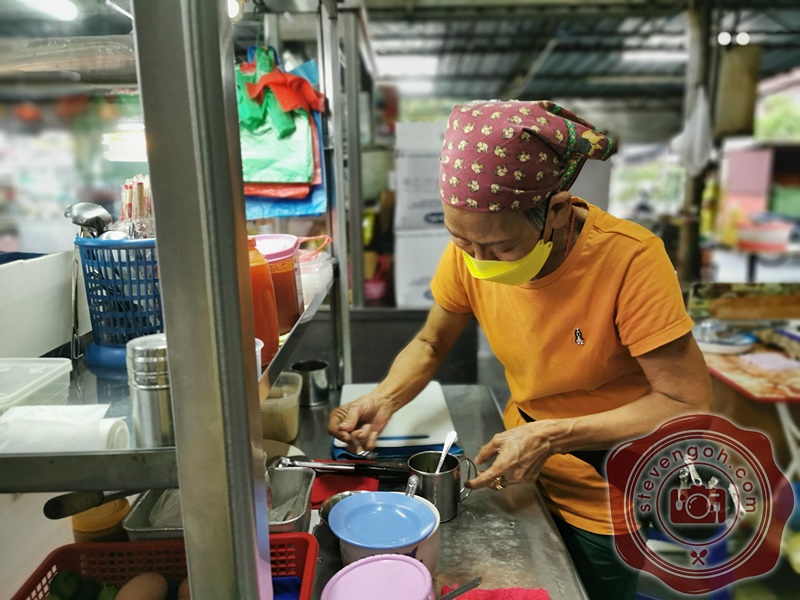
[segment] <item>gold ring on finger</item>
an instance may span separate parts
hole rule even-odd
[[[505,484],[502,477],[496,477],[493,481],[491,485],[492,488],[499,491],[505,489],[506,485]]]

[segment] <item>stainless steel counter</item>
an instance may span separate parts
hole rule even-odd
[[[435,580],[437,591],[442,585],[462,584],[477,576],[483,577],[482,588],[519,587],[546,589],[553,600],[574,600],[586,597],[565,547],[535,485],[509,486],[501,492],[485,489],[474,492],[460,507],[459,515],[452,521],[441,524],[441,554]],[[474,457],[481,446],[503,427],[499,410],[489,389],[483,386],[459,385],[443,387],[452,418],[459,435],[459,442],[467,456]],[[332,398],[328,406],[301,409],[301,429],[295,444],[311,458],[330,458],[330,439],[327,433],[327,420],[331,407],[337,405],[338,399]],[[321,524],[313,531],[321,545],[313,598],[318,599],[325,584],[342,566],[338,551],[338,542],[326,525]]]

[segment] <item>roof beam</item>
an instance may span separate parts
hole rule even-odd
[[[551,37],[543,49],[538,49],[524,53],[518,63],[514,74],[509,82],[500,93],[500,97],[505,98],[517,98],[526,90],[536,75],[544,65],[558,45],[558,38]],[[521,66],[523,69],[526,64],[530,65],[524,73],[518,73]]]
[[[517,44],[503,45],[483,44],[479,45],[466,43],[455,46],[443,44],[421,48],[410,47],[404,48],[387,48],[375,47],[377,56],[393,56],[398,55],[421,56],[447,54],[460,55],[517,52],[525,52],[530,50],[530,46]],[[664,45],[628,47],[621,44],[581,45],[568,45],[560,44],[554,50],[554,54],[569,53],[602,53],[623,52],[628,53],[645,52],[674,53],[678,54],[687,53],[684,46],[668,46]],[[777,50],[795,50],[800,49],[800,38],[797,42],[775,43],[755,43],[761,45],[764,51]],[[547,44],[541,44],[542,49]]]
[[[630,6],[616,5],[576,4],[554,6],[498,8],[444,8],[420,9],[415,6],[413,13],[399,9],[385,10],[369,9],[370,21],[420,22],[442,21],[446,22],[461,21],[490,21],[524,19],[538,19],[560,17],[580,18],[585,17],[613,17],[624,18],[634,16],[668,16],[681,13],[681,5],[638,4]]]
[[[653,36],[674,36],[682,40],[686,37],[685,29],[677,30],[663,29],[650,31],[642,34],[621,32],[617,31],[606,32],[594,30],[576,30],[570,29],[565,35],[559,34],[566,42],[598,38],[600,39],[619,38],[625,40],[647,40]],[[373,31],[371,35],[372,41],[377,44],[386,42],[423,41],[439,42],[443,40],[443,35],[426,33]],[[454,41],[497,42],[498,34],[484,34],[464,32],[464,33],[452,33],[448,39]],[[788,36],[800,36],[800,30],[795,31],[779,30],[748,30],[749,35]],[[526,31],[523,35],[544,35],[545,31]]]

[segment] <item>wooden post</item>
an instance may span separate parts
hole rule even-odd
[[[708,89],[710,44],[711,4],[709,0],[694,0],[690,3],[687,13],[688,57],[686,72],[686,87],[684,105],[684,120],[688,118],[694,106],[698,91],[702,86]],[[699,217],[704,181],[702,174],[695,177],[687,176],[683,206],[677,268],[680,280],[684,287],[700,279],[701,264],[699,242]]]

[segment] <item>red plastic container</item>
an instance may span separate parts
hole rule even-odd
[[[79,543],[66,545],[58,548],[48,555],[18,592],[13,596],[12,600],[42,600],[49,592],[49,583],[58,571],[68,569],[77,573],[83,578],[92,579],[98,582],[119,585],[144,572],[158,572],[168,579],[177,580],[183,579],[187,574],[184,544],[183,540],[161,540],[157,541]],[[317,540],[308,533],[270,534],[272,576],[296,576],[302,580],[299,600],[311,600],[319,546]]]
[[[258,250],[264,257],[268,261],[273,283],[277,306],[279,331],[280,335],[289,333],[299,318],[304,308],[299,262],[299,240],[296,236],[285,234],[262,234],[254,237]]]
[[[256,337],[264,343],[261,353],[261,366],[268,366],[278,351],[279,343],[278,314],[275,293],[270,268],[267,261],[257,249],[254,238],[248,238],[250,271],[254,314],[254,326]]]

